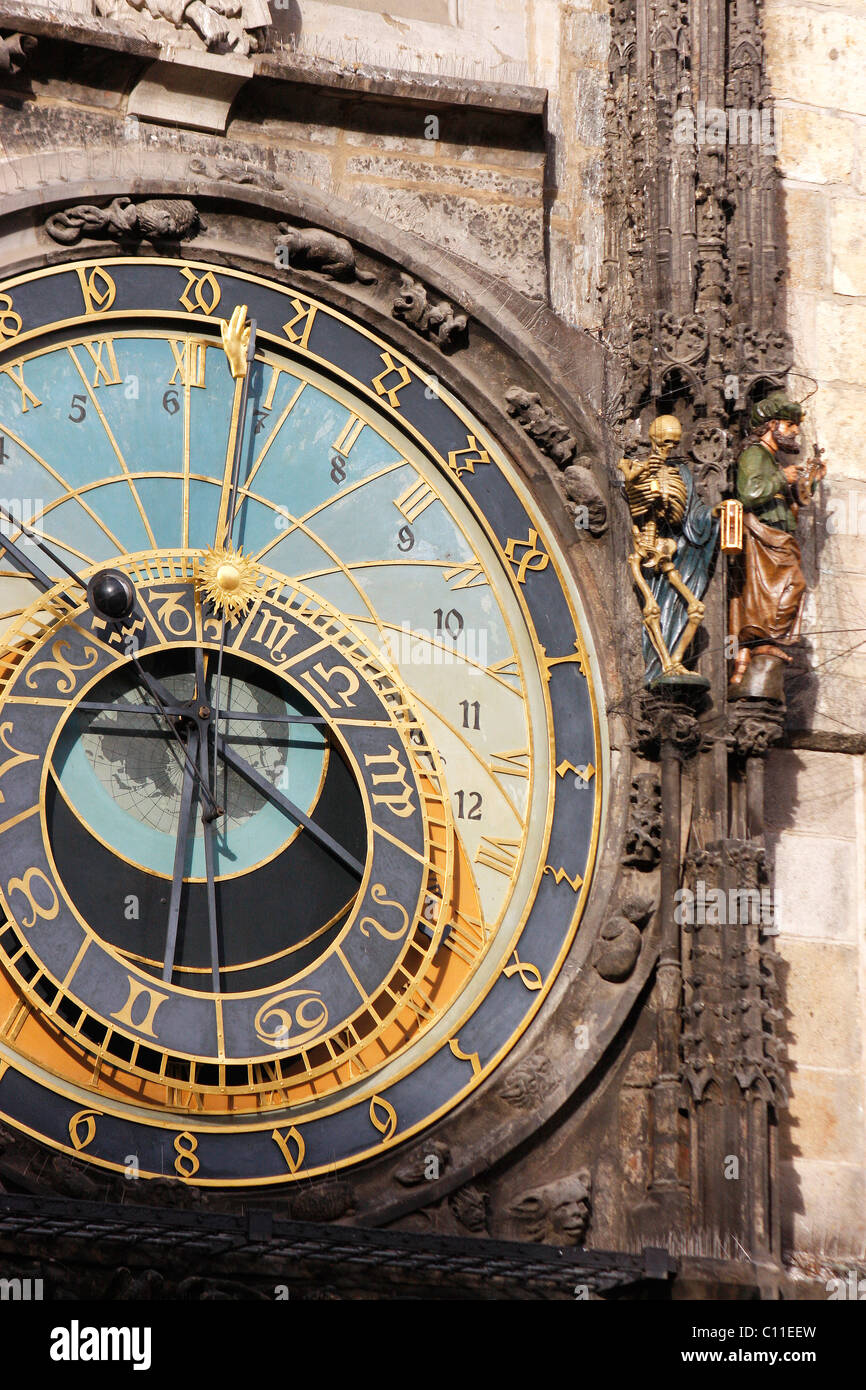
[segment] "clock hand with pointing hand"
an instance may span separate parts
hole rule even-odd
[[[256,345],[256,322],[246,323],[247,305],[236,306],[229,321],[221,323],[222,344],[236,385],[231,429],[213,552],[222,588],[231,596],[233,584],[239,583],[240,575],[234,556],[232,537],[237,500],[250,378]],[[216,786],[219,715],[226,630],[226,611],[224,606],[221,612],[220,636],[215,687],[214,742],[212,773],[212,784]]]

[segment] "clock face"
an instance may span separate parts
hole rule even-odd
[[[603,768],[591,659],[574,584],[516,472],[488,432],[424,370],[362,326],[300,293],[233,270],[183,261],[124,257],[59,266],[5,283],[0,294],[0,507],[5,513],[0,576],[0,1112],[13,1125],[94,1163],[205,1184],[276,1183],[362,1161],[425,1127],[477,1087],[526,1029],[562,965],[588,896],[601,815]],[[251,349],[238,325],[256,321]]]

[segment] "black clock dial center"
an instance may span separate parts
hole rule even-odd
[[[100,937],[116,949],[150,963],[151,970],[193,990],[210,988],[209,893],[214,893],[223,989],[228,992],[282,979],[288,970],[313,960],[338,932],[357,893],[360,879],[326,847],[328,839],[361,865],[368,849],[363,802],[349,765],[315,718],[315,710],[275,675],[234,656],[227,658],[221,676],[220,742],[236,763],[219,754],[215,782],[210,770],[214,740],[215,669],[212,662],[201,693],[194,650],[179,649],[140,664],[173,699],[171,718],[187,757],[156,706],[143,705],[137,669],[129,667],[97,684],[87,707],[71,719],[56,754],[57,791],[51,793],[49,819],[58,867],[73,900],[88,920],[100,923]],[[201,842],[214,822],[213,866],[208,868]],[[166,920],[173,917],[179,922],[171,946],[166,947]],[[254,899],[263,912],[254,927],[247,907]],[[287,804],[309,816],[309,826],[297,823]],[[130,895],[136,900],[136,914],[127,917],[122,909]],[[289,925],[283,908],[291,891],[294,906]],[[208,793],[218,803],[219,819],[210,815]]]

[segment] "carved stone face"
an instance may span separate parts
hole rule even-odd
[[[585,1170],[575,1175],[549,1183],[526,1194],[510,1211],[518,1224],[521,1238],[573,1246],[582,1244],[589,1228],[591,1179],[590,1174]]]
[[[563,1237],[565,1242],[576,1244],[581,1242],[587,1231],[589,1215],[586,1194],[581,1200],[576,1196],[560,1204],[551,1211],[550,1218],[551,1226],[554,1234]]]

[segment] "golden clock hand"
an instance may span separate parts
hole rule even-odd
[[[256,343],[256,321],[246,322],[247,305],[236,306],[230,320],[221,322],[222,343],[235,384],[234,398],[228,447],[214,544],[217,549],[230,545],[236,506],[250,376]]]
[[[256,320],[246,325],[246,304],[235,308],[230,321],[221,323],[222,342],[232,374],[236,382],[233,421],[216,531],[215,548],[232,548],[231,539],[235,516],[250,378],[256,343]],[[222,612],[214,703],[214,728],[218,728],[222,672],[226,626],[226,614]],[[213,760],[213,786],[217,779],[217,758],[215,741]],[[228,461],[231,456],[231,470],[229,474]]]

